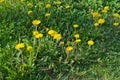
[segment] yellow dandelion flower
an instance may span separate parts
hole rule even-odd
[[[33,19],[32,24],[36,26],[40,24],[42,22],[39,20],[34,20]]]
[[[46,13],[45,16],[47,17],[51,15],[50,13]]]
[[[78,24],[74,24],[73,26],[74,28],[78,28],[80,26]]]
[[[62,2],[58,1],[54,3],[57,5],[60,5],[61,3]]]
[[[66,46],[66,51],[72,51],[73,49],[73,47],[72,46],[68,46],[67,48]]]
[[[61,39],[61,34],[55,34],[53,37],[54,39],[59,40]]]
[[[51,4],[46,4],[46,8],[50,8],[51,6]]]
[[[49,35],[53,36],[58,33],[54,30],[49,30],[48,33]]]
[[[42,35],[44,34],[40,33],[36,35],[35,34],[35,38],[42,38],[44,36]]]
[[[106,10],[102,10],[103,13],[106,13],[108,11]]]
[[[93,18],[98,17],[102,16],[101,15],[100,13],[96,12],[95,12],[91,15],[93,15]]]
[[[75,34],[74,36],[76,39],[80,37],[79,34]]]
[[[33,31],[33,34],[34,36],[39,34],[39,32],[37,31]]]
[[[28,46],[27,49],[27,51],[30,51],[34,48],[32,46]]]
[[[64,45],[64,41],[60,41],[60,44],[63,45]]]
[[[118,22],[114,22],[113,24],[114,26],[118,26],[120,24]]]
[[[49,29],[49,28],[45,28],[47,32]]]
[[[87,42],[89,46],[94,45],[94,41],[92,40],[90,40]]]
[[[4,2],[6,0],[0,0],[0,3]]]
[[[30,10],[28,11],[28,15],[32,13],[34,11]]]
[[[21,2],[24,2],[26,0],[21,0]]]
[[[77,43],[81,42],[81,39],[76,39],[75,42]]]
[[[104,10],[108,11],[106,10],[109,10],[109,6],[105,6],[104,9]]]
[[[28,3],[27,6],[30,7],[34,5],[32,3]]]
[[[101,24],[105,23],[105,19],[102,19],[102,18],[98,20],[98,23]]]
[[[119,18],[120,15],[118,13],[114,13],[113,16]]]
[[[71,7],[68,5],[66,5],[65,8],[68,9]]]
[[[99,26],[99,23],[95,22],[97,23],[94,23],[94,26]]]
[[[20,49],[24,48],[25,44],[24,46],[24,43],[18,43],[15,47],[15,49],[19,50]]]

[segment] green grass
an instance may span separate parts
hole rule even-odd
[[[120,58],[119,60],[120,54],[120,25],[113,26],[114,22],[118,22],[120,24],[120,15],[117,17],[114,16],[114,12],[120,14],[120,6],[119,8],[120,3],[118,0],[110,1],[112,0],[105,1],[107,0],[58,0],[62,2],[59,6],[55,4],[57,0],[28,0],[22,2],[19,0],[5,0],[4,2],[0,2],[0,80],[119,80],[120,78]],[[100,18],[104,19],[105,23],[99,25],[98,27],[93,24],[98,21]],[[37,31],[44,36],[38,39],[37,39],[35,34],[34,36],[32,31]],[[76,38],[75,39],[74,35],[79,33],[81,42],[77,43],[75,42]],[[20,43],[25,44],[19,50],[14,47]],[[42,22],[37,25],[32,24],[33,20],[39,20]],[[94,12],[97,12],[101,14],[101,16],[94,18],[93,15]],[[102,12],[105,6],[109,6],[109,10],[105,13]],[[73,47],[72,51],[67,51],[66,48],[69,46]],[[87,41],[91,40],[95,43],[93,45],[89,45]],[[51,30],[55,30],[53,31],[57,33],[51,34],[47,33]],[[56,34],[62,35],[60,39],[56,35],[57,39],[54,38]],[[79,25],[78,29],[73,27],[74,23],[75,24]],[[51,4],[51,8],[46,8],[46,4]],[[44,15],[49,12],[51,15],[47,17]],[[31,50],[27,51],[28,46],[32,46]],[[68,5],[71,7],[69,9],[65,9],[66,5]],[[33,10],[31,14],[27,14],[29,10]],[[32,3],[32,7],[27,5],[28,3]],[[64,44],[60,44],[61,40]]]

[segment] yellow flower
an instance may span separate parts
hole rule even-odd
[[[65,8],[68,9],[71,7],[68,5],[66,5]]]
[[[61,3],[62,2],[58,1],[54,3],[57,5],[60,5]]]
[[[109,10],[109,6],[105,6],[104,9],[104,10],[108,11],[106,10]]]
[[[116,22],[112,24],[115,26],[118,26],[119,24],[120,23]]]
[[[46,28],[46,31],[50,30],[48,29],[50,28]]]
[[[34,5],[32,3],[28,3],[27,6],[30,7]]]
[[[30,51],[34,48],[32,46],[28,46],[27,49],[27,51]]]
[[[45,16],[47,17],[51,15],[50,13],[46,13]]]
[[[64,45],[64,41],[60,41],[60,44],[63,45]]]
[[[55,34],[53,37],[54,39],[59,40],[61,39],[61,34]]]
[[[95,12],[91,15],[93,15],[93,18],[98,17],[102,16],[101,15],[100,13],[96,12]]]
[[[80,26],[78,24],[74,24],[73,26],[74,28],[78,28]]]
[[[38,32],[39,31],[33,31],[33,36],[34,34],[35,38],[42,38],[43,36],[43,34]]]
[[[108,11],[106,10],[102,10],[103,13],[106,13]]]
[[[33,19],[32,24],[36,26],[40,24],[42,22],[39,20],[34,20]]]
[[[54,30],[49,30],[48,33],[49,35],[53,36],[58,33]]]
[[[21,2],[24,2],[26,0],[21,0]]]
[[[46,8],[50,8],[51,6],[51,4],[46,4]]]
[[[32,10],[29,10],[28,13],[28,15],[32,13]]]
[[[94,26],[99,26],[99,23],[95,22],[97,23],[94,23]]]
[[[33,34],[34,36],[39,34],[39,32],[37,31],[33,31]]]
[[[89,46],[94,45],[94,41],[92,40],[90,40],[87,42]]]
[[[42,38],[44,36],[42,35],[44,34],[40,33],[36,35],[35,34],[35,38]]]
[[[67,48],[66,46],[66,51],[72,51],[73,49],[73,47],[72,46],[68,46]]]
[[[0,3],[4,2],[4,0],[0,0]]]
[[[119,18],[120,15],[118,13],[114,13],[113,16]]]
[[[101,24],[105,23],[105,19],[102,19],[102,18],[98,20],[98,23]]]
[[[109,6],[105,6],[103,10],[101,11],[104,13],[105,13],[109,10]]]
[[[18,43],[15,47],[15,49],[19,50],[20,49],[24,48],[25,44],[24,46],[24,43]]]
[[[81,42],[81,39],[76,39],[75,42],[77,43]]]
[[[75,34],[74,36],[76,39],[80,37],[79,34]]]

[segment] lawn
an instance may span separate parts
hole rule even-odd
[[[120,5],[120,0],[0,0],[0,80],[120,80]]]

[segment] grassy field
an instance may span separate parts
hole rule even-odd
[[[120,5],[120,0],[0,0],[0,80],[120,80]]]

